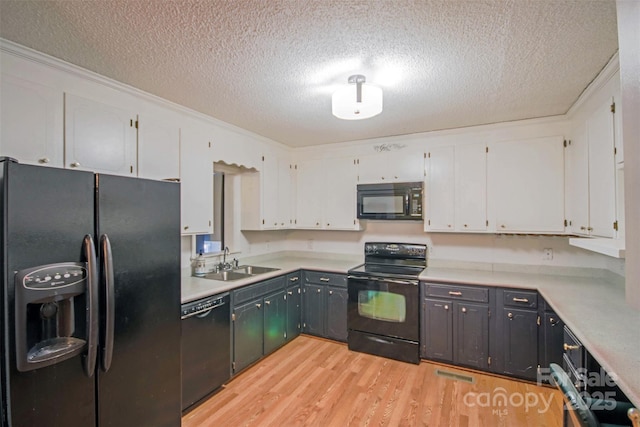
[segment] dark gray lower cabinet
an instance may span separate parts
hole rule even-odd
[[[264,297],[264,314],[263,343],[264,347],[263,351],[264,355],[268,354],[285,344],[286,340],[286,325],[287,307],[286,302],[285,291],[284,289],[273,294]]]
[[[539,314],[541,317],[541,326],[539,330],[539,364],[541,368],[548,369],[551,363],[555,363],[562,366],[563,362],[564,327],[564,323],[541,297]],[[541,378],[546,378],[546,375],[542,375]]]
[[[302,298],[300,272],[295,272],[286,276],[286,342],[290,341],[296,337],[301,333],[302,319],[301,321]]]
[[[232,372],[236,373],[283,345],[286,341],[287,313],[286,286],[285,275],[274,278],[236,289],[232,293],[233,353]]]
[[[304,271],[303,296],[303,331],[309,334],[341,341],[347,341],[347,304],[348,296],[346,275],[313,271]]]
[[[454,320],[455,342],[454,363],[485,370],[488,368],[489,344],[489,308],[487,304],[463,302],[454,302]]]
[[[232,316],[233,320],[233,372],[238,372],[261,358],[263,354],[263,341],[264,319],[262,307],[262,299],[257,299],[241,305],[234,307]]]
[[[540,320],[538,312],[537,291],[533,290],[513,289],[507,289],[499,288],[496,292],[497,306],[496,337],[494,363],[493,369],[495,372],[529,380],[535,380],[537,376],[539,345],[539,330]]]
[[[346,288],[343,288],[328,286],[326,290],[326,311],[327,315],[326,322],[326,337],[332,339],[345,342],[347,341],[347,310],[348,292]]]
[[[490,333],[489,320],[491,296],[494,292],[485,287],[479,287],[430,283],[421,283],[422,306],[421,319],[421,357],[435,360],[485,370],[489,367],[489,345]]]
[[[453,306],[451,301],[425,298],[423,302],[423,315],[421,333],[421,357],[431,359],[453,363]]]

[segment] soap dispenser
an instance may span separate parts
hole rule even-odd
[[[206,264],[202,252],[200,252],[198,256],[195,260],[195,264],[194,275],[200,277],[204,276],[206,272]]]

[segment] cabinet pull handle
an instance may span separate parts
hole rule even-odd
[[[587,227],[587,231],[593,231],[593,227]]]
[[[289,295],[293,295],[293,292],[291,291],[287,291],[288,296]]]
[[[189,226],[184,226],[184,229],[185,231],[189,229]]]
[[[580,230],[585,231],[586,229],[586,227],[585,226],[581,226],[580,229]]]
[[[299,278],[300,277],[296,276],[294,277],[293,277],[289,279],[291,281],[289,282],[294,282],[299,280]]]
[[[444,310],[449,310],[449,306],[448,305],[444,305]]]
[[[330,280],[330,278],[327,278],[324,277],[320,278],[320,281],[325,282],[329,282]]]
[[[329,293],[329,295],[332,295],[333,293],[334,292],[330,290]]]
[[[449,291],[448,294],[454,296],[462,296],[462,292],[458,291]]]
[[[466,313],[467,311],[468,310],[464,307],[462,307],[461,311],[463,312],[461,313]]]
[[[527,303],[530,301],[526,298],[519,298],[515,297],[512,300],[514,301],[512,302]]]
[[[504,229],[505,228],[507,227],[503,224],[499,226]]]
[[[73,168],[81,167],[80,166],[82,165],[78,162],[74,162],[69,165]]]
[[[570,345],[566,343],[564,343],[563,346],[564,351],[578,350],[580,347],[581,346],[575,345]]]
[[[508,315],[507,315],[510,320],[514,319],[513,318],[513,313],[509,312]]]
[[[42,164],[46,164],[50,162],[50,159],[45,157],[46,158],[41,158],[37,161]]]
[[[261,308],[261,304],[257,303],[256,306],[259,310]]]
[[[317,293],[321,293],[321,289],[317,289]]]
[[[268,300],[265,300],[265,305],[269,305],[272,303]]]
[[[468,224],[464,224],[464,227],[467,228],[468,226]]]

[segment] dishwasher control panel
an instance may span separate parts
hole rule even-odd
[[[195,301],[190,303],[182,304],[181,309],[181,318],[184,319],[196,315],[207,312],[215,308],[228,304],[229,300],[229,294],[227,293],[222,295],[218,295],[201,300]]]

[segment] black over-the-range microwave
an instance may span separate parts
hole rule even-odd
[[[423,192],[423,182],[405,182],[403,183],[363,184],[357,185],[357,218],[362,219],[397,220],[422,220]]]

